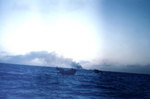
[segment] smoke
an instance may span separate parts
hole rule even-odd
[[[27,65],[31,65],[46,66],[52,66],[56,67],[56,66],[60,67],[75,68],[80,69],[83,67],[80,64],[74,61],[70,58],[65,58],[62,56],[57,55],[55,52],[52,52],[50,53],[46,51],[41,51],[37,52],[31,52],[24,55],[8,55],[5,53],[1,53],[0,58],[0,62],[5,63],[23,64]]]
[[[84,68],[89,69],[98,69],[104,71],[120,72],[122,72],[135,73],[146,74],[150,74],[150,64],[119,64],[110,62],[105,60],[105,61],[102,62],[102,61],[98,63],[94,62],[85,61],[81,61],[80,63]]]
[[[48,53],[50,52],[44,51],[40,51],[38,52],[31,52],[24,55],[9,55],[9,54],[5,52],[1,52],[0,55],[0,62],[3,63],[23,64],[28,65],[44,66],[57,67],[61,67],[72,68],[81,69],[82,67],[86,69],[97,69],[106,71],[125,72],[135,73],[150,74],[150,64],[143,65],[141,64],[118,64],[107,61],[109,60],[104,60],[100,62],[96,61],[80,61],[79,63],[74,61],[70,58],[65,58],[62,56],[60,56],[54,52]]]

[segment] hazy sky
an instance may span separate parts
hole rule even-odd
[[[128,65],[133,65],[137,64],[144,65],[150,64],[150,1],[148,0],[0,0],[0,52],[4,54],[4,52],[13,55],[17,55],[29,53],[35,51],[46,51],[50,53],[54,52],[67,58],[71,58],[75,61],[79,61],[84,60],[96,65],[107,63],[111,64]]]
[[[6,1],[8,0],[4,0],[2,1],[1,2],[1,22],[1,39],[0,43],[1,43],[2,50],[9,52],[13,54],[24,54],[31,51],[38,51],[45,50],[51,52],[53,51],[66,57],[70,57],[78,61],[79,60],[90,60],[94,58],[97,54],[99,50],[99,43],[100,45],[99,38],[98,29],[99,29],[97,21],[98,16],[97,16],[96,12],[98,12],[96,1],[86,0],[31,0],[14,0]]]

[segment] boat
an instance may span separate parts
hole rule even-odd
[[[76,69],[73,69],[65,70],[61,68],[56,68],[59,72],[58,73],[65,75],[74,75],[76,73]]]
[[[103,71],[101,71],[96,69],[92,70],[96,73],[99,73]]]

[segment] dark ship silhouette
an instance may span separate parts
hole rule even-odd
[[[96,73],[100,73],[103,72],[97,69],[92,70]]]
[[[58,73],[65,75],[74,75],[76,73],[76,69],[63,70],[65,69],[61,68],[57,68],[59,67],[55,68],[59,71]]]

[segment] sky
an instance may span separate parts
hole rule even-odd
[[[67,66],[73,62],[82,64],[82,68],[92,69],[96,68],[106,70],[131,72],[142,73],[150,73],[150,18],[150,0],[1,0],[0,3],[0,62],[13,63],[42,65],[63,65]],[[53,55],[55,52],[56,59],[55,64],[53,64],[51,59]],[[66,60],[69,61],[66,64]]]

